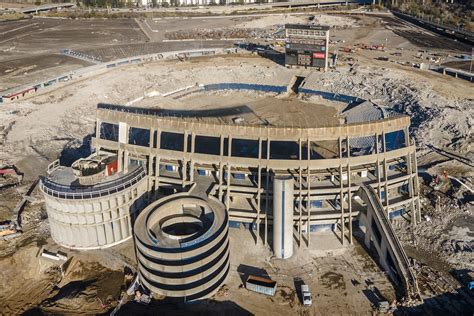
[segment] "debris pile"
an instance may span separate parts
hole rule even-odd
[[[223,297],[227,297],[229,294],[229,287],[225,284],[221,286],[216,294],[216,296]]]
[[[410,245],[410,244],[427,253],[431,253],[436,255],[441,254],[440,257],[459,269],[474,269],[474,258],[471,253],[474,247],[474,241],[469,236],[474,226],[474,219],[472,216],[473,206],[460,200],[441,193],[437,191],[430,192],[428,188],[424,186],[423,195],[427,197],[422,199],[422,210],[424,221],[422,224],[412,227],[406,223],[402,228],[395,225],[398,229],[397,234],[404,243]]]
[[[262,29],[250,29],[228,28],[221,28],[217,29],[200,29],[185,31],[168,32],[164,34],[167,40],[185,40],[189,39],[204,40],[212,39],[216,40],[225,39],[236,39],[251,38],[258,39],[267,38],[271,36],[273,32]]]
[[[419,153],[423,153],[423,149],[432,146],[450,149],[462,154],[469,152],[470,138],[474,121],[474,110],[471,99],[451,99],[444,96],[427,83],[423,82],[416,82],[396,71],[388,71],[384,68],[361,66],[356,64],[351,67],[341,68],[336,71],[326,73],[320,76],[313,75],[306,79],[305,86],[320,86],[321,90],[360,97],[364,99],[372,100],[386,109],[409,115],[411,119],[411,130],[417,142]]]

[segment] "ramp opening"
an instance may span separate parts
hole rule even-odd
[[[294,76],[290,82],[290,83],[288,86],[288,92],[296,94],[300,93],[299,92],[299,88],[305,79],[305,77],[301,76]]]

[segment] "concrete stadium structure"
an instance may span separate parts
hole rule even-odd
[[[127,106],[98,104],[95,136],[91,143],[97,157],[113,157],[114,180],[105,182],[118,187],[133,177],[140,177],[128,189],[130,212],[125,222],[132,225],[137,212],[145,207],[145,195],[150,201],[165,196],[147,207],[134,225],[141,284],[154,293],[190,300],[209,297],[225,278],[228,253],[221,235],[214,237],[206,233],[205,241],[198,238],[206,229],[206,212],[198,216],[195,209],[210,209],[212,214],[226,217],[218,226],[223,228],[245,226],[256,231],[254,242],[272,243],[276,257],[286,259],[295,251],[293,245],[300,247],[319,240],[310,233],[322,230],[334,230],[342,243],[353,243],[354,229],[361,229],[365,234],[367,246],[374,245],[382,266],[393,280],[404,288],[408,296],[416,296],[418,290],[405,254],[392,230],[389,219],[400,215],[415,224],[421,220],[415,144],[409,135],[410,117],[391,112],[358,98],[310,89],[309,81],[301,88],[296,87],[294,77],[288,87],[241,83],[227,83],[200,85],[182,91],[184,96],[221,90],[253,90],[280,94],[297,93],[313,95],[330,100],[330,104],[345,102],[345,109],[339,112],[324,105],[302,103],[296,100],[279,105],[276,98],[263,99],[266,105],[224,106],[220,108],[206,106],[192,110],[176,107],[169,109],[150,107],[154,99],[141,99]],[[107,178],[86,179],[84,174],[78,184],[56,171],[42,181],[53,237],[58,243],[69,247],[86,249],[109,246],[128,238],[130,230],[115,239],[103,238],[102,226],[106,237],[117,232],[116,226],[103,226],[125,214],[100,219],[100,215],[118,207],[116,202],[107,200],[108,192],[98,201],[90,194],[76,198],[69,198],[69,190],[98,190]],[[190,233],[169,233],[169,226],[177,225],[181,220],[197,230]],[[187,239],[195,238],[203,248],[187,253]],[[222,242],[211,258],[206,244]],[[200,253],[204,259],[195,264],[187,259]],[[75,244],[87,236],[87,244]],[[182,260],[172,257],[180,253]],[[181,98],[177,92],[172,99]],[[68,227],[74,227],[76,236]]]
[[[191,301],[208,297],[215,293],[223,282],[228,274],[230,262],[229,257],[228,216],[223,204],[215,198],[203,198],[195,196],[190,196],[185,193],[170,196],[159,200],[151,204],[140,214],[135,223],[134,232],[140,284],[154,293],[171,297],[181,298],[185,301]]]
[[[40,188],[43,193],[51,231],[51,236],[56,243],[68,248],[85,250],[105,248],[118,244],[132,237],[132,220],[138,215],[137,211],[142,209],[146,205],[145,194],[147,190],[146,173],[143,167],[131,164],[121,171],[109,176],[103,174],[103,170],[86,175],[75,175],[73,168],[79,164],[77,162],[70,168],[57,166],[49,170],[49,176],[41,179]],[[78,162],[94,160],[93,158],[86,160],[82,159]]]
[[[384,204],[385,211],[391,216],[408,213],[414,225],[419,219],[419,203],[415,145],[410,139],[408,130],[411,120],[406,116],[398,116],[375,121],[313,128],[258,126],[207,123],[202,120],[162,116],[152,110],[127,107],[101,105],[97,111],[97,130],[92,142],[98,152],[103,150],[117,152],[119,163],[125,166],[131,161],[140,161],[148,170],[148,190],[153,193],[166,186],[186,191],[188,187],[195,183],[224,203],[232,222],[252,223],[259,234],[263,228],[263,241],[267,243],[268,231],[273,219],[271,204],[273,191],[270,185],[274,175],[289,174],[295,178],[295,197],[294,222],[300,237],[305,233],[308,244],[311,239],[311,230],[338,225],[342,237],[349,231],[348,239],[352,242],[352,223],[365,207],[354,197],[361,183],[374,187]],[[369,139],[372,143],[367,153],[353,152],[350,147]],[[105,137],[104,128],[116,129],[116,134],[126,134],[123,142]],[[393,136],[403,139],[393,148]]]

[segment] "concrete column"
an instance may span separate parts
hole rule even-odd
[[[311,141],[309,137],[307,140],[307,246],[309,246],[310,242],[311,212],[311,179],[310,160],[311,160],[310,153]]]
[[[186,186],[187,178],[187,161],[185,157],[186,153],[187,153],[188,141],[188,132],[189,131],[185,130],[184,135],[184,142],[182,168],[182,186],[183,188]]]
[[[413,152],[414,172],[415,176],[414,181],[415,187],[416,203],[417,213],[416,211],[417,217],[417,222],[420,223],[421,223],[421,210],[420,195],[419,182],[417,164],[416,152]]]
[[[223,159],[224,141],[224,137],[222,134],[220,137],[220,147],[219,166],[219,173],[218,180],[219,184],[218,195],[219,200],[222,201],[223,196],[223,190],[222,186],[223,178]]]
[[[191,134],[191,156],[190,163],[191,161],[190,170],[190,181],[193,182],[194,182],[194,161],[195,143],[195,134],[193,131]]]
[[[389,272],[391,278],[392,277],[393,279],[392,273],[387,261],[387,255],[388,251],[387,246],[387,241],[382,237],[380,245],[379,244],[380,250],[380,255],[379,253],[380,261],[381,265],[383,266],[385,270]]]
[[[124,165],[123,172],[126,173],[128,172],[128,168],[129,162],[128,164],[129,158],[129,151],[125,149],[124,152]]]
[[[95,208],[93,202],[90,206],[89,211],[90,212],[94,214],[93,216],[93,220],[91,224],[94,224],[96,231],[98,244],[99,246],[107,244],[105,228],[102,224],[104,220],[103,215],[104,214],[96,213],[97,209]],[[119,205],[118,203],[117,201],[117,205]]]
[[[412,169],[411,153],[408,153],[405,157],[406,162],[407,174],[409,176],[408,181],[408,188],[410,200],[411,216],[411,223],[414,227],[416,224],[416,213],[414,199],[413,168]],[[404,130],[405,142],[405,146],[408,147],[410,146],[410,142],[408,126]]]
[[[101,121],[98,119],[97,118],[96,125],[96,132],[95,130],[96,138],[99,139],[100,139],[100,133]]]
[[[129,157],[129,152],[126,148],[129,142],[129,130],[130,128],[127,123],[125,126],[126,127],[124,131],[125,135],[125,143],[123,144],[124,148],[123,153],[124,151],[123,166],[123,172],[126,173],[128,172],[128,168],[129,162],[128,163]],[[120,122],[119,127],[120,125],[119,130],[121,127],[120,124],[123,124],[121,123]],[[119,135],[120,134],[120,130],[119,131]]]
[[[121,229],[123,235],[122,238],[124,238],[130,235],[131,234],[131,230],[130,232],[128,222],[129,214],[128,209],[125,207],[118,207],[119,212],[119,216],[121,217],[120,223]]]
[[[298,234],[298,247],[301,247],[302,241],[302,200],[303,202],[302,195],[303,186],[302,183],[302,144],[301,137],[299,140],[299,187],[298,208],[299,213]],[[310,205],[307,204],[307,208],[311,209],[310,208]]]
[[[382,133],[383,139],[383,153],[384,157],[383,162],[384,173],[384,177],[385,185],[384,183],[385,199],[385,204],[387,215],[389,211],[389,205],[388,186],[388,170],[387,166],[386,149],[386,137],[385,132]]]
[[[150,131],[150,142],[149,146],[151,149],[155,148],[154,145],[154,139],[155,129],[151,128]]]
[[[230,207],[230,201],[231,181],[231,166],[229,161],[228,160],[227,167],[227,177],[226,203],[226,210],[229,211]],[[231,156],[232,146],[232,137],[233,136],[229,135],[228,142],[228,158],[232,157]]]
[[[259,145],[258,154],[258,161],[259,159],[258,165],[257,186],[257,235],[256,242],[257,244],[260,237],[260,224],[261,218],[260,220],[261,206],[261,169],[262,149],[262,141],[261,136],[258,141],[258,147]]]
[[[380,164],[379,153],[380,155],[379,148],[379,137],[378,133],[375,134],[376,140],[376,152],[377,156],[376,165],[377,186],[379,199],[381,199],[381,183],[380,168]]]
[[[370,249],[371,231],[372,232],[371,226],[372,220],[372,212],[367,212],[366,223],[365,222],[366,229],[364,237],[364,243],[367,249]]]
[[[160,157],[157,155],[155,155],[155,178],[154,189],[155,193],[158,191],[159,187],[159,180],[160,168],[159,170],[160,164]],[[157,137],[156,141],[157,145],[157,149],[160,149],[161,147],[161,129],[157,129]]]
[[[118,165],[118,172],[122,172],[124,169],[124,152],[121,147],[122,147],[119,143],[119,147],[117,155]]]
[[[111,225],[113,230],[114,242],[121,240],[122,238],[121,230],[119,224],[119,219],[118,208],[114,208],[110,209],[110,204],[109,207],[111,215]]]
[[[273,180],[273,247],[276,258],[286,259],[292,256],[293,252],[293,223],[294,201],[294,181],[293,176],[289,175],[290,176],[275,176]]]
[[[153,157],[154,139],[154,130],[152,127],[150,130],[150,143],[149,145],[150,149],[150,153],[148,156],[148,176],[149,174],[148,181],[148,197],[150,197],[150,194],[152,190],[153,184],[153,163],[154,155]]]
[[[98,203],[101,214],[102,212],[103,217],[103,221],[108,223],[103,224],[105,225],[106,237],[107,243],[111,243],[114,242],[114,238],[112,226],[110,222],[111,218],[110,210],[104,211],[104,209],[102,205],[102,203]]]
[[[339,139],[339,156],[340,160],[339,165],[339,171],[340,191],[340,205],[341,215],[340,219],[341,223],[340,222],[341,232],[341,242],[343,246],[344,244],[344,216],[343,195],[343,181],[342,156],[342,140],[340,136]]]
[[[352,200],[351,181],[351,177],[350,158],[350,144],[348,135],[346,139],[347,145],[347,156],[348,160],[347,167],[348,190],[348,198],[349,218],[349,241],[351,245],[353,243],[352,220],[352,203],[351,198]]]
[[[329,31],[326,31],[326,35],[325,50],[325,62],[324,71],[326,72],[328,69],[328,62],[329,46]],[[319,2],[318,5],[319,7]]]
[[[268,238],[268,224],[269,204],[269,178],[270,170],[268,169],[268,165],[270,157],[270,143],[271,141],[269,137],[267,137],[267,150],[266,165],[267,163],[266,172],[266,190],[265,215],[265,230],[264,234],[265,244],[267,244]]]

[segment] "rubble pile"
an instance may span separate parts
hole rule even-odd
[[[190,39],[203,40],[212,39],[217,40],[224,39],[235,39],[252,38],[257,39],[268,38],[273,34],[272,30],[259,29],[227,28],[220,28],[218,29],[200,29],[185,31],[167,32],[165,35],[166,39],[171,40],[181,40]]]
[[[474,110],[472,100],[466,99],[448,99],[436,91],[429,85],[424,82],[415,82],[398,72],[387,69],[354,65],[353,67],[340,68],[336,71],[326,73],[319,77],[314,76],[313,86],[319,85],[322,90],[355,96],[370,100],[390,111],[406,114],[411,117],[411,131],[417,143],[419,153],[423,154],[423,150],[430,146],[454,150],[459,153],[468,153],[470,149],[470,140],[472,128],[474,124]]]
[[[427,192],[425,188],[422,200],[422,223],[413,228],[409,223],[404,223],[403,228],[396,224],[397,230],[397,234],[404,244],[411,245],[428,253],[439,255],[440,259],[449,263],[456,268],[461,269],[467,268],[470,269],[474,268],[474,257],[472,253],[474,246],[474,242],[470,236],[474,222],[472,215],[473,206],[470,204],[443,194],[431,192]]]

